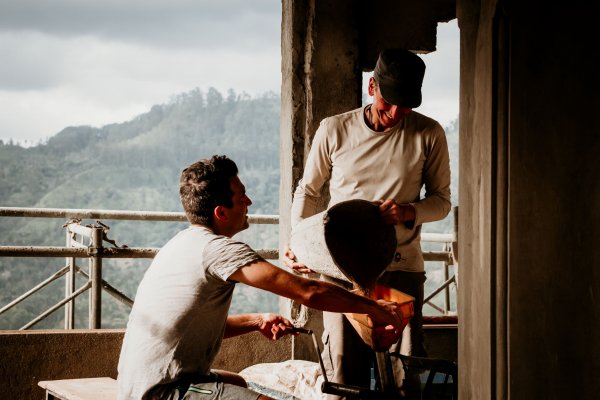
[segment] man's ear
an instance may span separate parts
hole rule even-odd
[[[368,92],[369,96],[373,97],[375,94],[375,88],[376,84],[374,78],[375,77],[370,77],[368,85]]]
[[[225,222],[227,219],[228,218],[226,213],[225,211],[225,207],[219,205],[214,208],[213,213],[214,219],[221,222]]]

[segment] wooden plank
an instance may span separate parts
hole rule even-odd
[[[115,400],[117,396],[117,384],[115,379],[108,377],[96,377],[94,378],[68,379],[60,380],[39,381],[38,385],[47,391],[47,399],[50,394],[58,399],[65,400]]]

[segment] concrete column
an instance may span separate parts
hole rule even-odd
[[[600,275],[597,268],[600,255],[600,192],[598,180],[600,145],[600,122],[596,117],[600,84],[596,65],[587,55],[596,45],[592,6],[578,2],[565,9],[552,3],[491,1],[458,1],[458,15],[461,34],[460,183],[459,258],[461,262],[461,284],[459,292],[459,378],[461,399],[594,398],[600,389],[600,343],[596,338],[600,329]]]
[[[301,176],[312,139],[321,120],[328,116],[348,111],[360,106],[362,98],[362,72],[372,70],[379,52],[385,47],[404,47],[415,51],[426,52],[435,50],[436,25],[440,21],[447,21],[455,17],[455,0],[439,0],[433,7],[428,3],[381,0],[366,2],[355,0],[282,0],[282,91],[280,144],[281,148],[280,227],[280,251],[288,243],[290,235],[290,211],[293,190]],[[295,357],[313,359],[315,349],[307,339],[305,344],[295,344]],[[314,331],[321,332],[320,313],[311,313],[309,325]],[[297,309],[284,300],[281,306],[283,313],[293,313]],[[327,188],[323,197],[323,210],[328,202]]]
[[[358,64],[358,54],[356,18],[356,1],[338,0],[316,1],[282,0],[282,91],[280,143],[281,148],[280,227],[280,250],[288,243],[291,231],[290,220],[292,194],[301,175],[313,136],[321,120],[325,117],[350,110],[360,106],[362,80]],[[299,337],[294,343],[294,358],[316,360],[316,354],[310,338]],[[309,321],[307,325],[318,332],[322,331],[321,313],[309,310]],[[297,305],[291,306],[288,301],[282,301],[283,312],[292,313],[290,307],[297,311]],[[323,208],[329,197],[324,196]]]

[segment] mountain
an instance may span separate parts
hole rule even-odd
[[[199,159],[225,153],[237,163],[253,203],[249,212],[256,214],[278,214],[279,162],[279,97],[271,92],[255,98],[229,90],[227,97],[212,88],[205,93],[197,89],[173,97],[168,104],[153,106],[150,111],[127,122],[96,128],[84,126],[66,128],[42,144],[27,149],[13,144],[0,144],[0,205],[19,207],[105,209],[163,211],[181,211],[178,195],[178,180],[182,168]],[[7,304],[57,271],[65,262],[59,258],[4,258],[0,259],[0,307]],[[65,246],[64,221],[56,219],[2,218],[0,222],[0,245],[42,245]],[[134,247],[160,247],[177,231],[185,227],[184,223],[164,223],[113,221],[102,221],[110,226],[109,237],[119,243]],[[0,317],[0,329],[18,329],[46,308],[59,301],[63,289],[61,282],[55,282]],[[108,281],[133,298],[140,278],[148,264],[149,260],[105,260],[103,273]],[[276,226],[255,226],[243,239],[258,248],[277,248],[278,235]],[[123,327],[128,310],[104,293],[103,327]],[[272,310],[277,309],[277,300],[269,293],[247,293],[235,294],[244,298],[234,305],[234,312],[265,303]],[[62,312],[55,312],[48,321],[41,322],[36,327],[60,327]],[[85,312],[86,298],[78,303],[84,311],[77,325],[86,326]],[[80,267],[86,267],[85,260],[79,259]]]
[[[127,122],[99,127],[82,126],[65,128],[43,144],[27,148],[10,143],[0,143],[0,205],[18,207],[103,209],[159,211],[181,211],[178,195],[178,179],[182,168],[199,159],[225,153],[238,164],[240,175],[253,202],[250,214],[278,214],[279,172],[279,96],[270,92],[254,98],[230,90],[225,96],[212,87],[206,93],[199,89],[174,96],[167,104],[153,106],[149,111]],[[14,258],[0,257],[0,307],[4,306],[60,269],[65,264],[62,258]],[[64,221],[57,219],[0,218],[0,245],[39,245],[65,246]],[[102,221],[110,226],[109,237],[119,243],[134,247],[160,247],[176,232],[184,227],[184,223],[165,223],[113,221]],[[50,284],[39,293],[0,316],[0,329],[18,329],[61,298],[64,285],[61,280]],[[132,299],[149,260],[112,260],[104,260],[103,276]],[[238,284],[231,312],[277,311],[277,297]],[[237,236],[256,248],[278,248],[278,227],[257,225]],[[102,327],[124,327],[128,313],[127,308],[104,293]],[[453,179],[457,163],[457,128],[455,124],[446,128],[453,165]],[[77,327],[87,326],[87,299],[77,300]],[[39,328],[60,327],[64,313],[60,311],[34,327]],[[427,227],[428,231],[451,232],[452,222],[450,218]],[[80,268],[87,268],[86,260],[78,259]]]

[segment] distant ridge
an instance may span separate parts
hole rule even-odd
[[[0,201],[4,206],[76,208],[129,209],[167,211],[180,211],[176,188],[180,170],[193,161],[216,154],[226,154],[236,161],[243,173],[249,173],[261,188],[273,190],[269,196],[276,192],[279,182],[279,97],[271,92],[255,98],[230,91],[226,97],[211,87],[206,94],[197,89],[176,96],[167,104],[154,106],[147,112],[127,122],[111,124],[98,128],[86,126],[67,127],[49,139],[46,143],[27,148],[8,144],[0,144]],[[262,199],[262,195],[256,195],[256,205],[267,213],[277,213],[276,200]]]
[[[1,206],[166,211],[181,211],[178,195],[178,180],[181,169],[194,161],[216,154],[225,154],[235,160],[253,203],[249,212],[256,214],[279,214],[279,123],[280,97],[272,92],[253,98],[230,90],[225,97],[213,87],[206,92],[196,89],[174,96],[168,104],[155,105],[148,111],[126,122],[106,125],[100,128],[86,126],[68,127],[57,133],[45,143],[26,148],[10,143],[0,143],[0,202]],[[64,259],[0,258],[0,308],[30,289],[64,266]],[[0,245],[65,245],[64,221],[50,219],[0,218]],[[111,221],[109,236],[118,243],[133,246],[161,246],[183,226],[179,223],[157,224]],[[64,284],[58,281],[49,285],[41,296],[37,295],[0,317],[0,329],[18,329],[60,299]],[[133,297],[148,260],[111,260],[104,265],[104,275],[128,296]],[[238,284],[231,312],[277,311],[277,297]],[[278,248],[278,228],[271,226],[254,226],[249,230],[240,234],[239,238],[257,248]],[[451,156],[453,204],[457,204],[458,162],[458,122],[445,127]],[[114,300],[105,299],[103,303],[103,327],[125,327],[128,310]],[[36,328],[61,328],[62,310],[53,314],[49,320],[39,324]],[[451,232],[451,218],[425,227],[431,232]],[[85,297],[77,306],[81,315],[87,315]],[[78,316],[77,327],[85,327],[85,320]]]

